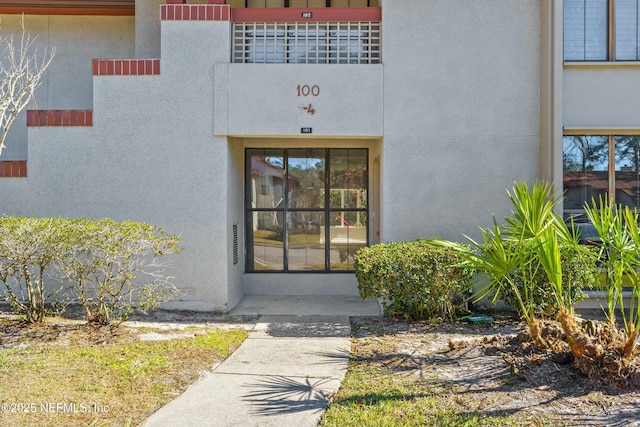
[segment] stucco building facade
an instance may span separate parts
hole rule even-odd
[[[183,237],[184,253],[174,259],[174,277],[182,295],[168,307],[227,311],[248,294],[297,295],[358,295],[352,268],[354,251],[366,244],[430,237],[460,239],[510,212],[505,192],[517,180],[547,179],[559,188],[574,178],[570,201],[597,190],[617,192],[616,168],[628,172],[640,163],[616,162],[616,137],[632,143],[640,132],[640,68],[628,28],[615,17],[638,12],[637,1],[606,0],[321,0],[133,1],[47,0],[24,2],[0,1],[3,33],[16,31],[20,12],[43,48],[55,46],[58,54],[36,94],[37,102],[16,121],[0,160],[0,214],[110,218],[151,222]],[[605,185],[592,167],[577,170],[567,159],[571,148],[582,141],[608,146]],[[624,194],[639,197],[626,179]],[[591,156],[596,171],[602,173],[603,161]],[[579,213],[579,206],[566,205],[567,212]]]

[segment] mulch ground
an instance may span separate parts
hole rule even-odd
[[[487,416],[512,415],[522,420],[522,425],[619,426],[640,426],[640,391],[633,387],[622,388],[613,381],[604,381],[599,378],[589,378],[576,369],[574,357],[567,351],[538,351],[524,337],[525,326],[510,318],[505,318],[488,325],[473,325],[462,323],[446,325],[432,325],[424,323],[404,323],[386,319],[354,319],[353,327],[355,356],[380,365],[381,369],[421,381],[436,381],[449,385],[454,392],[451,397],[460,411],[476,412]]]

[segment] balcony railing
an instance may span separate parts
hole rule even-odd
[[[233,27],[233,48],[232,59],[234,63],[250,63],[273,64],[283,63],[300,64],[376,64],[381,62],[381,22],[359,22],[236,22]]]

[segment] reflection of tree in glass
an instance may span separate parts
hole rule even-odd
[[[366,208],[366,163],[365,165],[366,157],[357,155],[359,150],[354,150],[341,156],[334,156],[331,160],[330,188],[331,192],[330,196],[332,208]]]
[[[565,171],[583,172],[606,169],[608,156],[608,138],[603,136],[583,136],[564,136],[563,165]]]
[[[618,136],[616,139],[616,161],[617,169],[636,172],[639,170],[640,158],[640,137],[636,136]]]
[[[291,208],[295,209],[314,208],[324,208],[324,202],[325,162],[323,158],[314,157],[311,151],[308,158],[289,158],[289,168],[288,172],[290,179]],[[290,229],[292,233],[303,232],[306,234],[319,234],[320,226],[318,215],[312,212],[298,211],[293,214]]]
[[[638,173],[640,161],[640,146],[639,148],[640,136],[615,136],[615,200],[617,204],[633,208],[637,208],[640,204],[640,182]]]
[[[297,179],[288,181],[292,184],[292,208],[320,208],[324,205],[323,200],[324,176],[324,161],[317,161],[314,158],[314,162],[305,162],[301,163],[297,162],[294,164],[290,160],[289,176]]]

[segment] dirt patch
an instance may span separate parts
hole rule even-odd
[[[505,318],[488,325],[472,325],[463,323],[436,326],[423,323],[408,324],[385,319],[353,319],[354,359],[376,364],[385,372],[406,376],[417,383],[444,384],[451,392],[441,398],[451,399],[459,411],[480,413],[485,416],[513,415],[525,425],[615,426],[640,426],[640,392],[632,387],[623,389],[614,384],[588,378],[577,370],[570,352],[537,352],[519,333],[525,331],[525,326],[511,319]]]
[[[43,323],[30,324],[25,322],[22,317],[0,310],[0,348],[42,345],[68,346],[73,345],[94,345],[134,341],[157,341],[192,337],[213,328],[225,330],[249,330],[253,328],[252,319],[232,318],[224,315],[202,312],[172,311],[158,310],[144,314],[140,313],[134,315],[128,321],[107,326],[98,326],[89,324],[84,320],[84,313],[76,307],[66,311],[64,316],[47,317]]]

